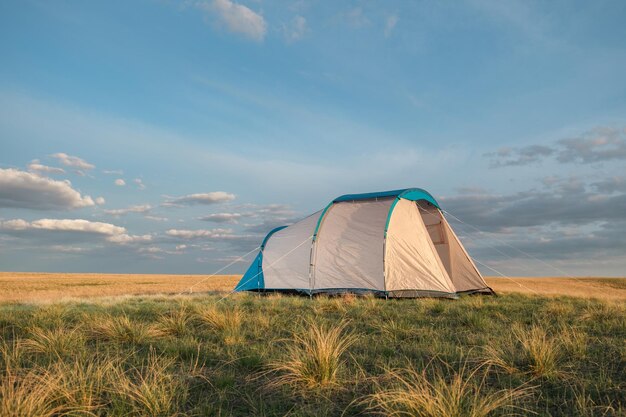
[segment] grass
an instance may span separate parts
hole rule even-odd
[[[238,307],[224,308],[219,308],[214,305],[208,305],[208,306],[200,308],[197,314],[198,318],[205,328],[218,333],[226,345],[232,345],[240,342],[243,336],[241,330],[243,319],[242,311]]]
[[[69,301],[47,304],[0,303],[0,416],[194,416],[205,415],[322,416],[401,415],[424,416],[504,416],[509,415],[566,416],[626,416],[626,307],[623,302],[509,294],[494,297],[463,297],[456,301],[429,299],[385,300],[368,297],[307,298],[283,296],[234,295],[218,303],[221,295],[201,295],[132,297],[116,300]]]
[[[516,403],[533,395],[533,387],[522,386],[508,389],[491,390],[485,385],[489,372],[482,369],[488,366],[487,362],[472,366],[465,361],[459,370],[452,369],[448,366],[442,367],[431,364],[422,371],[416,370],[412,367],[388,371],[384,378],[385,382],[376,384],[376,392],[368,396],[368,410],[377,411],[386,416],[454,417],[486,417],[496,412],[501,415],[513,415],[518,411],[529,411],[516,407]]]
[[[128,316],[124,314],[119,316],[108,315],[94,318],[90,328],[87,333],[92,339],[108,342],[107,341],[125,344],[140,344],[152,339],[160,335],[162,331],[156,330],[154,324],[132,319]],[[163,327],[163,321],[157,324]]]
[[[311,322],[305,322],[302,329],[298,329],[284,347],[284,358],[274,361],[268,366],[275,375],[273,385],[287,385],[297,388],[303,387],[308,388],[322,388],[338,384],[338,375],[343,365],[343,356],[350,346],[354,344],[356,338],[353,334],[345,334],[346,322],[342,322],[336,325],[332,326]]]

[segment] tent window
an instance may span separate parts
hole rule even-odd
[[[445,231],[444,233],[442,222],[440,222],[435,224],[427,225],[427,229],[432,240],[435,245],[440,245],[446,243],[445,238]]]

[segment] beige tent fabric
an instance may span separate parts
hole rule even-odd
[[[319,211],[292,225],[273,234],[269,239],[263,252],[263,269],[265,288],[270,289],[311,289],[309,276],[312,235],[317,224],[321,211]]]
[[[488,287],[481,275],[462,245],[460,241],[439,209],[432,206],[427,206],[422,202],[417,202],[420,208],[420,212],[439,255],[454,285],[457,292],[472,290],[483,289]]]
[[[352,202],[342,202],[334,204],[327,212],[319,230],[314,249],[313,282],[313,289],[340,288],[362,288],[380,290],[384,290],[383,257],[384,230],[388,213],[393,198],[378,200],[367,200]]]
[[[469,256],[458,238],[448,223],[444,216],[441,215],[443,226],[445,230],[449,248],[451,268],[452,272],[451,277],[457,291],[464,291],[482,289],[487,288],[488,286]]]
[[[387,233],[385,263],[386,291],[406,290],[427,290],[454,293],[455,289],[439,257],[415,202],[406,200],[400,198],[393,211]]]
[[[452,276],[451,262],[450,257],[450,248],[448,244],[448,236],[442,221],[442,216],[440,212],[436,207],[427,205],[423,202],[417,202],[419,210],[430,237],[436,249],[440,259],[449,277]]]

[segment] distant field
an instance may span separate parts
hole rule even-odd
[[[181,292],[188,292],[191,286],[194,293],[200,293],[214,291],[231,291],[241,277],[237,275],[221,275],[217,276],[199,275],[103,274],[25,273],[0,272],[0,302],[49,302],[67,299],[160,294],[177,294]],[[548,296],[568,296],[614,300],[626,300],[626,278],[611,278],[589,277],[579,278],[535,277],[518,277],[511,279],[495,277],[487,277],[488,284],[498,293],[518,293]]]

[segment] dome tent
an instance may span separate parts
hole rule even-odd
[[[369,292],[388,297],[454,297],[462,293],[492,293],[481,275],[443,215],[436,200],[426,190],[412,188],[383,192],[344,195],[335,199],[323,209],[294,224],[273,229],[264,239],[257,256],[236,287],[235,291],[275,291],[314,294],[318,293]]]

